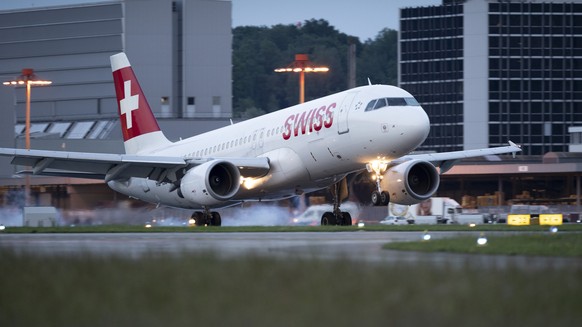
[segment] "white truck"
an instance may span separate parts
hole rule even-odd
[[[390,203],[388,209],[389,213],[388,216],[399,217],[405,217],[410,223],[417,224],[481,224],[490,222],[490,215],[477,213],[473,214],[466,214],[462,213],[462,209],[458,202],[450,198],[444,197],[433,197],[418,204],[407,206]]]

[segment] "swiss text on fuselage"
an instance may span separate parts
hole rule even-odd
[[[315,131],[319,131],[323,128],[330,128],[333,124],[333,111],[336,107],[336,103],[333,103],[327,106],[323,106],[289,116],[285,121],[282,136],[284,140],[288,140],[293,136],[297,137],[298,136]]]

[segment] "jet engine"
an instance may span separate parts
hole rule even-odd
[[[180,190],[185,199],[204,206],[212,206],[231,199],[239,191],[240,185],[240,173],[238,168],[230,162],[221,160],[213,160],[197,166],[187,171],[183,178],[181,179]]]
[[[420,160],[411,160],[398,165],[387,170],[382,181],[382,188],[387,191],[391,202],[404,205],[410,205],[419,203],[431,197],[437,190],[440,183],[440,177],[437,170],[434,165],[429,162]]]

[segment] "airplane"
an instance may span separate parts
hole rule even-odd
[[[431,197],[438,189],[441,175],[462,158],[520,152],[520,147],[510,141],[508,146],[473,150],[426,154],[410,154],[427,139],[430,127],[429,117],[411,93],[395,86],[383,85],[368,85],[354,88],[174,142],[169,141],[160,129],[126,54],[122,52],[110,57],[125,150],[125,154],[32,150],[0,148],[0,155],[12,157],[11,164],[29,167],[23,174],[102,179],[112,189],[128,196],[159,205],[197,210],[191,215],[197,225],[222,225],[221,215],[215,209],[236,205],[246,201],[265,201],[285,199],[330,187],[333,197],[333,210],[322,215],[321,225],[352,225],[351,214],[341,211],[340,206],[346,192],[346,175],[368,171],[372,174],[377,186],[371,197],[373,205],[386,205],[390,202],[406,205],[419,203]]]

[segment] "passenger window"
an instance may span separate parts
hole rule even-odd
[[[406,106],[407,104],[404,98],[388,98],[388,105],[393,106]]]
[[[378,99],[378,102],[377,100],[375,107],[374,105],[374,110],[387,106],[386,99],[384,98],[380,98],[382,99]]]
[[[370,101],[365,109],[365,111],[369,111],[373,110],[375,104],[377,100],[374,100]]]

